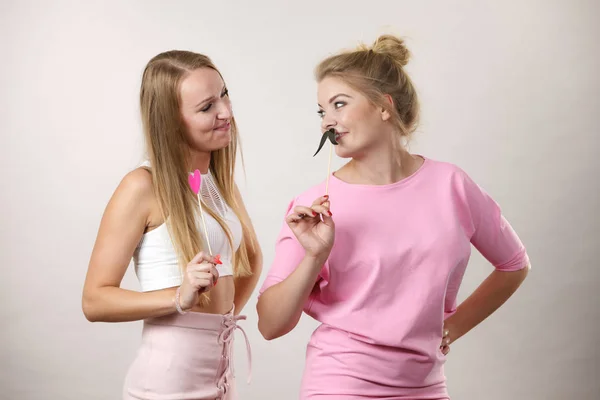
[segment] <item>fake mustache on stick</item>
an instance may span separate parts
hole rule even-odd
[[[329,140],[331,144],[329,154],[328,169],[326,181],[326,195],[330,194],[329,193],[329,180],[331,172],[331,162],[333,145],[339,145],[335,138],[336,132],[334,128],[331,128],[323,133],[320,142],[319,146],[313,157],[317,155],[322,148],[325,143],[326,139],[330,139]]]
[[[338,145],[338,143],[335,138],[336,134],[335,130],[332,128],[324,132],[321,138],[319,146],[313,157],[317,155],[322,148],[325,143],[326,139],[329,139],[332,144],[334,145]]]

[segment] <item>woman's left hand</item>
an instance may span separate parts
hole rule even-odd
[[[442,341],[440,345],[440,349],[443,354],[446,355],[449,353],[450,349],[450,345],[451,341],[450,336],[450,329],[446,326],[444,326],[443,331],[443,336]]]

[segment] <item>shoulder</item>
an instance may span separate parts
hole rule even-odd
[[[126,174],[122,179],[117,189],[127,196],[136,198],[138,201],[146,198],[152,198],[154,195],[152,176],[151,172],[147,169],[143,167],[139,167]]]
[[[463,193],[477,186],[467,171],[460,166],[454,163],[426,158],[427,166],[427,171],[426,175],[428,180],[434,182],[442,187],[451,188],[451,190]]]
[[[143,167],[139,167],[129,172],[122,178],[111,199],[112,209],[117,208],[125,212],[129,212],[148,217],[153,209],[155,202],[155,197],[151,172]]]
[[[471,209],[477,209],[481,208],[498,207],[494,200],[484,187],[475,181],[469,173],[464,169],[452,163],[446,162],[434,161],[432,162],[434,173],[443,178],[443,181],[447,182],[445,187],[448,187],[454,197]]]
[[[297,205],[301,205],[310,206],[313,202],[317,198],[325,195],[326,189],[326,182],[324,181],[307,189],[302,192],[296,196],[290,201],[289,206],[290,207]]]
[[[428,172],[433,175],[440,178],[461,178],[465,176],[468,176],[464,170],[456,164],[451,162],[438,160],[429,158],[425,158],[427,165],[426,167]]]

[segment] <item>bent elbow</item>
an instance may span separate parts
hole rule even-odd
[[[259,317],[258,327],[259,331],[265,340],[270,341],[271,341],[280,337],[284,335],[277,332],[273,329],[263,322],[261,324],[261,321]]]
[[[261,334],[265,340],[270,341],[284,335],[278,331],[277,327],[275,324],[268,322],[269,318],[264,309],[264,305],[259,296],[259,300],[257,303],[256,308],[258,316],[258,329]]]
[[[275,337],[269,331],[264,329],[263,324],[262,325],[259,321],[258,328],[258,329],[261,334],[261,335],[265,340],[270,341],[274,339]]]
[[[98,311],[98,307],[96,307],[93,299],[88,295],[84,295],[82,299],[82,310],[85,317],[89,322],[98,322],[102,319]]]
[[[98,318],[96,314],[90,307],[86,307],[85,304],[82,308],[85,318],[90,322],[98,322],[99,319]]]

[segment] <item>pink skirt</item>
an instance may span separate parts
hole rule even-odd
[[[245,337],[250,364],[250,349],[247,337],[242,328],[237,325],[237,321],[247,318],[243,316],[233,316],[233,309],[230,313],[223,315],[191,312],[181,315],[177,313],[162,317],[144,320],[141,346],[126,376],[123,394],[123,400],[233,400],[237,398],[234,379],[232,355],[233,351],[233,339],[235,330],[240,329]]]

